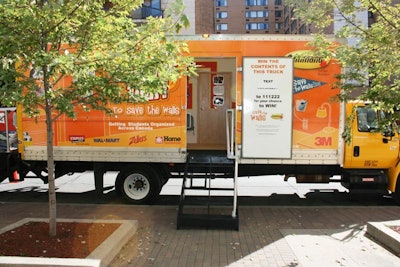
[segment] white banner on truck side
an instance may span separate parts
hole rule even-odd
[[[242,158],[290,158],[292,150],[292,113],[293,91],[293,59],[288,57],[245,57],[243,60],[243,91]]]

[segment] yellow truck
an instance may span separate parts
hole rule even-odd
[[[355,102],[343,103],[336,99],[341,90],[332,86],[341,70],[340,64],[332,58],[319,58],[312,55],[307,44],[312,40],[310,36],[290,35],[220,35],[200,36],[178,36],[189,45],[189,56],[194,57],[198,68],[198,75],[190,78],[183,77],[167,89],[164,94],[149,95],[146,103],[109,104],[114,112],[112,117],[98,111],[80,112],[75,120],[62,116],[54,125],[54,157],[57,177],[73,172],[94,171],[96,189],[101,195],[103,191],[103,174],[108,171],[119,171],[114,188],[124,199],[132,203],[149,203],[157,197],[163,185],[170,177],[197,178],[203,173],[212,178],[234,178],[246,176],[283,174],[287,177],[296,177],[298,183],[328,183],[333,176],[340,177],[341,184],[351,191],[369,191],[390,192],[399,201],[400,193],[399,133],[395,125],[382,131],[377,127],[386,113],[372,109],[367,103]],[[22,180],[33,175],[46,181],[46,131],[44,115],[34,120],[29,118],[18,108],[1,108],[0,113],[0,131],[2,135],[1,170],[0,179]],[[10,138],[16,133],[19,141],[18,147]],[[237,186],[233,187],[233,197],[237,197]],[[343,132],[352,137],[347,140],[343,138]],[[232,216],[236,216],[236,202]]]

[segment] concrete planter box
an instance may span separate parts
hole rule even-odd
[[[121,249],[126,243],[136,232],[138,225],[137,221],[133,220],[110,220],[68,219],[57,219],[57,222],[73,222],[96,223],[117,223],[122,224],[85,259],[69,258],[55,258],[33,257],[1,256],[0,259],[0,266],[19,266],[23,267],[34,266],[59,266],[92,267],[108,266]],[[29,222],[48,222],[48,219],[26,218],[6,227],[0,229],[0,234],[21,226]]]
[[[367,225],[367,233],[385,246],[398,256],[400,257],[400,234],[389,227],[392,226],[399,226],[400,224],[400,220],[396,220],[398,221],[376,222],[369,222]]]

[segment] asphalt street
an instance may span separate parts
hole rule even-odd
[[[333,182],[326,184],[297,184],[294,178],[290,178],[286,183],[283,179],[283,176],[276,175],[274,176],[240,177],[238,181],[239,205],[284,205],[311,206],[327,205],[338,206],[336,205],[349,206],[353,205],[366,206],[376,205],[383,206],[392,206],[396,205],[389,195],[385,196],[365,195],[353,195],[348,193],[348,191],[337,182]],[[85,203],[124,204],[123,200],[118,197],[115,193],[114,184],[117,172],[106,172],[104,179],[104,185],[105,191],[102,199],[96,198],[93,173],[88,171],[83,173],[77,173],[61,177],[56,180],[57,201],[63,203]],[[18,183],[9,183],[7,179],[0,184],[0,201],[5,202],[47,202],[48,185],[43,183],[40,179],[34,179],[30,178]],[[182,179],[170,179],[163,187],[160,198],[158,198],[154,204],[159,205],[176,205],[181,189]],[[232,184],[232,179],[217,179],[212,180],[213,186],[220,187],[226,187]],[[215,194],[222,196],[230,193],[218,191]]]

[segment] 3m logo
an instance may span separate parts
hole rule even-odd
[[[332,138],[330,137],[316,137],[315,140],[315,145],[318,146],[332,146]]]
[[[314,69],[323,68],[327,66],[330,62],[331,58],[330,57],[324,58],[313,55],[311,50],[297,50],[299,51],[294,51],[289,53],[284,56],[288,57],[292,57],[294,60],[294,68],[301,69]]]

